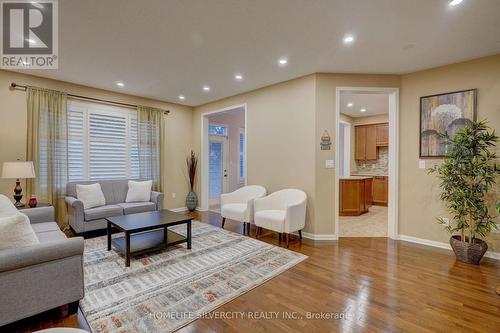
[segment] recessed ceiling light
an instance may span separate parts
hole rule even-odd
[[[284,66],[287,65],[288,61],[288,59],[284,58],[280,58],[278,61],[278,62],[280,66]]]
[[[180,100],[185,100],[185,96],[183,95],[179,95],[178,98]]]
[[[348,45],[354,43],[355,39],[353,35],[345,35],[343,39],[344,44]]]
[[[242,74],[235,74],[234,76],[235,80],[240,81],[244,78],[243,77]]]
[[[211,88],[207,85],[205,85],[204,87],[203,85],[203,90],[207,92],[210,91]]]
[[[119,81],[118,82],[117,80],[116,85],[120,87],[124,87],[125,85],[123,82]]]
[[[362,108],[361,110],[360,108],[360,112],[363,112],[361,113],[366,112],[366,108]]]
[[[349,103],[348,102],[347,107],[353,107],[353,103]]]
[[[453,0],[449,2],[449,5],[452,6],[456,6],[463,2],[463,0]]]

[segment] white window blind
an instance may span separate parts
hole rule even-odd
[[[68,168],[70,181],[133,178],[139,178],[139,165],[137,149],[137,116],[136,111],[117,107],[77,101],[71,101],[68,105]]]

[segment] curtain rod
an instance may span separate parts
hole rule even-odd
[[[74,98],[87,100],[117,105],[123,106],[131,108],[136,108],[139,106],[137,105],[131,104],[113,101],[102,99],[85,96],[72,94],[66,94],[69,96]],[[19,90],[26,91],[28,86],[16,84],[13,81],[10,85],[11,88]],[[164,114],[167,115],[170,113],[170,110],[163,110]]]

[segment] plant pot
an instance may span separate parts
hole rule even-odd
[[[186,206],[188,209],[191,212],[195,210],[197,206],[198,200],[196,193],[192,191],[190,191],[187,196],[186,199]]]
[[[486,252],[488,248],[487,243],[480,239],[475,238],[473,244],[468,243],[461,240],[461,236],[455,235],[450,238],[450,244],[458,260],[467,263],[478,265]]]

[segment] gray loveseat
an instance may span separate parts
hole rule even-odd
[[[138,213],[157,210],[161,210],[163,206],[163,193],[152,191],[150,201],[146,202],[135,202],[127,203],[125,202],[128,190],[128,180],[111,180],[93,181],[71,182],[66,185],[66,199],[69,223],[75,232],[79,234],[89,231],[101,229],[105,229],[107,225],[105,218],[114,216]],[[76,190],[76,184],[94,184],[99,182],[107,205],[84,210],[83,203],[77,199]]]
[[[76,313],[78,306],[78,301],[84,297],[83,264],[84,241],[82,237],[67,238],[55,222],[54,207],[40,207],[21,211],[29,217],[31,225],[40,243],[36,245],[0,250],[0,326],[67,304],[69,313]]]

